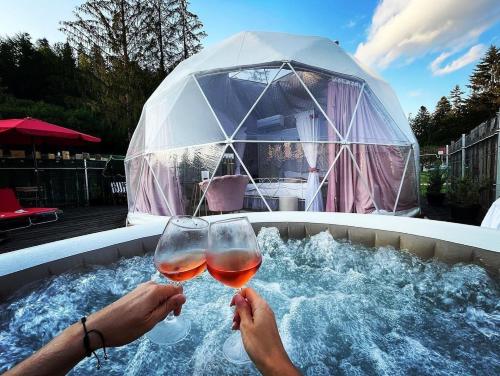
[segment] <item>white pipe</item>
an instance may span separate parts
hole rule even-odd
[[[171,208],[165,195],[161,187],[154,171],[150,164],[148,159],[145,159],[152,174],[155,182],[164,200],[167,207],[170,212],[170,215],[175,215],[175,214]]]
[[[353,112],[345,139],[347,140],[349,137],[352,127],[354,123],[354,119],[360,102],[362,95],[364,91],[365,83],[363,83]]]
[[[89,188],[88,175],[87,164],[87,160],[88,159],[84,158],[84,170],[85,186],[85,190],[86,204],[88,207],[90,199],[89,196]]]
[[[405,177],[409,161],[412,154],[413,149],[410,149],[410,150],[407,157],[403,173],[399,187],[395,203],[393,210],[393,214],[395,215],[397,206],[399,201],[400,195]]]

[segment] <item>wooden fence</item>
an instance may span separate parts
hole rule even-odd
[[[467,175],[482,182],[487,184],[490,188],[481,195],[481,204],[484,208],[488,208],[494,200],[500,196],[500,109],[497,116],[479,125],[467,134],[463,134],[461,138],[449,145],[449,172],[451,178],[459,178]]]

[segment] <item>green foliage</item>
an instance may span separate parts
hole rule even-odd
[[[440,167],[440,163],[435,163],[437,164],[434,164],[433,168],[429,170],[428,179],[427,193],[440,193],[446,180],[445,174]]]
[[[488,186],[487,182],[482,182],[477,179],[472,177],[466,174],[463,178],[453,179],[451,180],[450,189],[448,193],[449,199],[452,203],[459,206],[463,206],[480,205],[480,201],[481,193],[486,189],[488,189]]]
[[[448,98],[443,96],[439,100],[433,113],[429,116],[426,108],[422,106],[416,116],[410,119],[410,124],[421,146],[432,145],[442,145],[458,139],[462,133],[466,133],[481,123],[495,116],[500,107],[500,49],[492,45],[477,65],[469,80],[467,87],[471,90],[470,95],[464,99],[464,93],[457,84],[451,91]]]
[[[413,131],[420,145],[428,144],[432,134],[432,124],[431,119],[432,121],[431,115],[425,106],[421,106],[417,114],[414,118],[410,119],[410,124]]]
[[[74,10],[74,20],[62,22],[62,30],[67,34],[68,42],[52,45],[44,38],[33,43],[29,34],[23,33],[10,37],[0,38],[0,118],[7,118],[31,116],[98,136],[103,140],[100,146],[103,151],[124,154],[133,131],[138,121],[145,101],[164,78],[179,62],[201,49],[201,39],[206,35],[197,16],[189,11],[189,2],[184,0],[88,0]]]

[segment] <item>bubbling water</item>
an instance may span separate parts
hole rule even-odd
[[[500,286],[481,267],[463,264],[451,266],[435,261],[422,261],[408,253],[386,247],[367,248],[336,240],[326,231],[304,240],[282,240],[276,228],[263,228],[257,238],[263,255],[262,266],[250,284],[269,301],[275,312],[283,342],[292,360],[307,375],[347,374],[351,375],[408,374],[429,375],[460,374],[491,375],[500,373]],[[152,256],[122,260],[111,266],[100,266],[60,275],[24,289],[0,307],[0,372],[5,371],[43,345],[64,328],[84,316],[107,305],[149,278],[154,271]],[[143,338],[123,347],[109,350],[111,361],[104,362],[104,372],[111,375],[175,374],[218,375],[259,374],[253,366],[235,366],[227,362],[221,352],[221,345],[230,333],[231,311],[229,307],[232,292],[205,273],[183,286],[188,299],[182,313],[192,318],[192,331],[184,341],[172,347],[160,347]],[[72,375],[87,375],[95,372],[95,360],[87,358],[74,368]]]

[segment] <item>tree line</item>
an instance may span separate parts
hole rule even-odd
[[[421,106],[414,117],[410,115],[409,123],[421,146],[437,145],[445,145],[460,138],[462,133],[466,133],[483,122],[494,117],[500,108],[500,49],[492,44],[476,66],[471,75],[468,82],[469,95],[465,96],[464,92],[458,84],[451,90],[448,96],[442,96],[437,103],[434,111],[431,114],[425,106]]]
[[[103,139],[102,150],[123,154],[139,117],[144,103],[161,81],[183,60],[202,49],[201,41],[206,35],[199,17],[189,10],[190,6],[188,0],[88,0],[75,9],[72,20],[61,21],[61,29],[67,37],[67,42],[51,44],[45,38],[34,41],[27,32],[0,39],[0,118],[34,117],[99,136]]]

